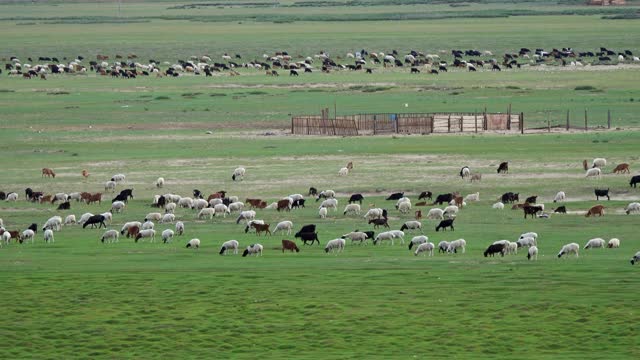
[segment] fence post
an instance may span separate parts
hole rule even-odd
[[[551,132],[550,119],[549,113],[547,113],[547,122],[548,132]]]
[[[524,115],[522,111],[520,114],[520,122],[521,134],[524,134]]]
[[[609,108],[608,111],[608,129],[611,129],[611,113]]]
[[[570,129],[570,110],[567,110],[566,123],[566,131],[569,131]]]
[[[511,104],[512,106],[511,102],[508,107],[508,111],[507,112],[508,116],[507,123],[507,130],[511,130]]]
[[[373,134],[376,135],[377,133],[377,128],[376,124],[377,126],[376,116],[374,116],[373,121]]]
[[[398,126],[398,115],[396,114],[394,114],[395,131],[396,135],[397,134],[399,129]]]
[[[588,119],[587,110],[585,107],[584,122],[584,130],[587,131],[588,129]]]
[[[474,115],[475,119],[475,133],[479,132],[478,131],[478,125],[477,110]]]
[[[431,127],[431,133],[434,133],[434,127],[435,123],[434,118],[435,120],[435,115],[432,115],[430,119]]]
[[[461,115],[460,118],[460,131],[461,133],[464,132],[464,115]]]
[[[448,120],[448,133],[452,132],[451,131],[451,115],[449,115]]]

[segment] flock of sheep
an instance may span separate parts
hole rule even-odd
[[[287,220],[279,222],[271,232],[270,225],[256,218],[256,209],[287,211],[305,206],[305,195],[293,194],[269,205],[260,199],[247,199],[246,204],[240,201],[237,196],[229,196],[223,191],[212,194],[205,200],[202,192],[194,189],[193,198],[173,194],[155,195],[151,205],[163,208],[164,212],[151,212],[146,215],[143,222],[135,221],[125,222],[120,231],[109,229],[99,238],[102,243],[117,243],[121,234],[133,238],[135,242],[147,240],[154,242],[156,237],[155,222],[162,224],[175,224],[175,230],[168,228],[160,232],[163,243],[171,242],[176,234],[180,236],[185,233],[184,221],[176,221],[175,211],[178,207],[196,210],[198,219],[212,219],[217,216],[225,217],[234,212],[238,214],[236,223],[245,222],[245,233],[255,229],[257,236],[262,232],[273,234],[280,232],[291,235],[293,231],[293,222]],[[421,232],[410,240],[409,248],[416,256],[422,254],[432,256],[436,247],[423,232],[422,211],[417,209],[414,220],[404,222],[399,230],[391,230],[380,232],[355,230],[327,242],[324,249],[326,253],[344,251],[347,239],[364,245],[369,239],[374,246],[386,242],[393,246],[396,239],[404,244],[406,231]],[[64,219],[57,215],[48,219],[42,227],[44,242],[55,242],[54,232],[62,229],[63,225],[79,224],[85,228],[89,225],[100,228],[113,221],[113,214],[121,213],[126,209],[128,199],[133,197],[132,189],[124,189],[113,199],[110,210],[98,215],[84,213],[78,221],[72,213]],[[445,209],[434,207],[427,212],[426,219],[441,220],[435,231],[451,229],[459,211],[469,203],[480,201],[480,195],[478,191],[463,198],[456,193],[439,195],[433,204],[445,203]],[[536,260],[538,255],[538,233],[529,232],[521,234],[517,241],[499,240],[492,243],[484,252],[484,256],[517,254],[520,248],[528,248],[527,259]],[[337,212],[338,202],[335,190],[318,191],[312,187],[307,194],[319,202],[318,214],[321,219],[326,218],[330,209]],[[9,243],[13,239],[20,242],[34,242],[38,228],[35,223],[22,232],[5,230],[4,223],[0,218],[0,245]],[[389,228],[387,209],[372,207],[363,216],[374,228],[383,227]],[[49,196],[27,189],[27,200],[38,201],[44,198],[67,202],[82,199],[77,193]],[[440,253],[465,253],[466,242],[463,238],[449,242],[443,240],[436,245]],[[361,216],[362,194],[353,194],[344,208],[343,216]],[[386,200],[396,200],[395,209],[406,216],[412,209],[412,201],[402,193],[393,193]],[[584,249],[603,248],[618,248],[621,240],[614,238],[607,241],[601,238],[587,240]],[[316,225],[311,224],[304,227],[294,235],[305,243],[318,241]],[[116,173],[105,185],[105,190],[115,191],[117,185],[125,182],[126,175]],[[236,239],[222,243],[220,254],[238,253],[239,243]],[[575,242],[563,246],[557,256],[572,255],[578,256],[580,246]],[[592,162],[592,167],[587,169],[587,177],[596,172],[600,174],[607,161],[599,157]],[[251,244],[245,248],[243,255],[262,255],[264,247],[260,244]],[[232,180],[242,181],[247,169],[240,167],[233,171]],[[294,242],[284,239],[282,250],[300,251]],[[640,203],[634,202],[625,208],[626,213],[640,212]],[[353,169],[353,162],[339,170],[338,176],[347,176]],[[185,247],[197,249],[202,245],[200,239],[190,239]],[[459,175],[464,179],[474,175],[468,167],[463,167]],[[566,194],[561,191],[555,195],[554,202],[566,202]],[[160,177],[153,184],[159,189],[165,185],[165,179]],[[17,201],[17,193],[13,192],[6,196],[6,201]],[[431,192],[423,192],[418,199],[431,199]],[[536,202],[536,196],[527,198],[524,207]],[[43,177],[45,173],[55,177],[53,170],[43,168]],[[504,209],[504,204],[500,202],[493,205],[493,209]],[[632,264],[640,260],[640,251],[631,260]],[[621,164],[616,169],[623,168],[629,173],[629,164]],[[509,169],[507,163],[502,163],[498,171]],[[424,206],[428,204],[424,200],[415,206]],[[544,210],[544,204],[536,205]]]

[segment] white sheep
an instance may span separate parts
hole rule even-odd
[[[65,193],[56,193],[53,198],[53,200],[58,201],[66,202],[69,198],[69,195]]]
[[[410,212],[411,208],[411,203],[407,201],[400,203],[397,208],[398,209],[400,213],[406,214]]]
[[[361,209],[361,208],[360,204],[350,204],[346,205],[344,210],[343,215],[351,214],[356,215],[360,215]]]
[[[373,209],[369,209],[365,215],[363,217],[367,219],[368,220],[379,219],[383,217],[383,210],[380,208],[371,208]]]
[[[252,220],[255,219],[256,213],[256,212],[252,210],[248,210],[246,211],[241,211],[237,219],[236,220],[236,224],[239,224],[243,219],[247,223]]]
[[[152,243],[153,242],[155,241],[155,236],[156,232],[154,229],[150,228],[142,230],[138,233],[138,234],[135,239],[136,244],[137,243],[139,239],[150,238]]]
[[[533,237],[536,241],[537,242],[538,237],[538,234],[534,232],[528,232],[520,235],[519,239],[522,239],[526,237]],[[536,245],[538,244],[536,242]]]
[[[411,203],[411,202],[410,198],[406,197],[401,197],[403,198],[398,199],[395,205],[395,208],[398,209],[399,205],[404,202],[408,202]]]
[[[605,244],[605,240],[601,238],[594,238],[592,239],[591,239],[585,244],[584,249],[599,248],[604,248]]]
[[[167,215],[166,213],[160,221],[160,223],[173,223],[175,220],[175,215],[171,213],[168,213]]]
[[[78,222],[79,225],[83,225],[88,219],[94,215],[95,214],[89,213],[84,213],[80,218]]]
[[[189,241],[186,246],[186,248],[190,248],[199,249],[201,243],[199,239],[195,238],[190,240]]]
[[[328,211],[327,208],[321,207],[319,210],[319,214],[320,218],[325,219],[327,215]]]
[[[239,199],[238,196],[229,196],[228,198],[230,203],[238,202]]]
[[[151,221],[147,221],[143,223],[140,229],[143,230],[153,229],[155,228],[155,224]]]
[[[158,177],[155,183],[155,184],[157,188],[162,188],[164,185],[165,181],[163,177]]]
[[[528,250],[527,258],[530,260],[535,259],[533,260],[537,260],[538,256],[538,248],[535,246],[531,246]]]
[[[192,208],[193,204],[193,199],[192,199],[188,197],[183,197],[185,198],[181,198],[178,203],[178,206],[182,208]]]
[[[430,209],[426,217],[427,217],[427,219],[439,220],[443,220],[444,218],[444,210],[443,210],[439,208],[433,208],[431,209]]]
[[[286,229],[287,235],[290,235],[292,231],[293,225],[294,224],[290,221],[282,221],[278,223],[275,228],[272,232],[272,234],[274,234],[278,231],[285,231]]]
[[[9,231],[4,231],[2,235],[2,242],[3,240],[5,244],[7,244],[9,243],[11,239],[11,235]]]
[[[209,205],[209,203],[204,199],[194,199],[191,208],[197,210],[201,210],[208,207]]]
[[[105,222],[109,224],[113,223],[112,222],[112,213],[110,212],[107,212],[100,214],[101,215],[105,218]]]
[[[233,202],[229,204],[229,211],[231,212],[238,211],[242,211],[244,207],[244,203],[242,202]]]
[[[231,240],[224,242],[221,247],[219,254],[222,255],[226,255],[228,251],[233,250],[233,254],[238,254],[239,244],[240,243],[236,240]]]
[[[220,198],[214,198],[210,200],[209,201],[209,207],[213,207],[220,204],[222,204],[225,202]]]
[[[107,191],[114,192],[116,188],[116,182],[114,181],[106,181],[104,185],[104,190]]]
[[[121,213],[124,209],[126,206],[126,204],[122,201],[116,201],[112,203],[111,210],[112,213]]]
[[[420,221],[412,220],[410,221],[408,221],[403,224],[400,230],[420,230],[420,232],[424,232],[422,230],[422,225]]]
[[[69,194],[69,199],[72,200],[80,201],[81,199],[81,193],[79,192],[73,192]]]
[[[462,253],[465,253],[466,245],[466,241],[463,239],[459,239],[451,242],[449,244],[447,248],[447,252],[452,253],[457,253],[457,249],[462,249]]]
[[[626,214],[630,214],[633,212],[640,212],[640,203],[636,202],[635,202],[628,204],[626,208],[625,209]]]
[[[601,174],[601,170],[598,168],[591,168],[586,171],[586,176],[584,177],[593,177],[600,178]]]
[[[632,258],[630,262],[631,262],[631,265],[634,265],[635,263],[640,261],[640,251],[638,251]]]
[[[344,239],[340,238],[336,239],[335,239],[328,241],[324,249],[326,253],[333,252],[337,253],[342,252],[343,252],[346,242]]]
[[[425,242],[425,243],[420,244],[417,248],[414,253],[415,256],[417,256],[421,253],[425,253],[423,256],[427,254],[428,252],[429,256],[433,256],[433,251],[435,247],[434,243],[429,242]]]
[[[517,246],[518,248],[523,247],[537,246],[537,243],[535,238],[530,236],[525,236],[527,237],[521,237],[517,242],[516,240]]]
[[[394,239],[397,237],[390,231],[386,231],[388,232],[382,232],[377,235],[373,241],[374,246],[375,244],[376,246],[378,242],[382,242],[384,240],[390,240],[392,246],[393,244],[394,246]]]
[[[184,234],[185,226],[183,222],[179,221],[177,223],[176,221],[175,228],[177,230],[175,230],[178,235],[179,236]]]
[[[304,199],[304,196],[301,194],[293,194],[288,196],[290,198],[295,202],[295,201]]]
[[[338,201],[338,200],[334,198],[330,198],[325,200],[321,203],[320,208],[331,208],[335,211],[337,211]]]
[[[506,252],[506,254],[517,254],[517,251],[518,247],[517,242],[508,242],[508,243],[505,248]]]
[[[54,235],[53,231],[51,229],[47,229],[46,231],[45,229],[43,236],[44,234],[44,241],[47,242],[55,242]]]
[[[344,167],[340,169],[338,173],[339,176],[347,176],[349,173],[349,169],[346,167]]]
[[[231,213],[230,212],[229,208],[226,205],[222,204],[217,204],[219,205],[215,205],[214,210],[215,212],[214,216],[218,216],[218,214],[222,214],[223,218],[226,218],[226,215]]]
[[[145,216],[144,221],[160,221],[162,218],[162,214],[157,212],[152,212],[154,213],[149,213]]]
[[[102,243],[105,243],[105,241],[108,243],[114,242],[118,242],[119,234],[117,230],[108,230],[102,235],[101,240]]]
[[[352,244],[355,241],[360,241],[360,245],[361,244],[368,238],[366,233],[358,231],[354,231],[344,235],[340,238],[344,239],[348,238],[351,239]]]
[[[447,206],[444,210],[444,215],[448,218],[450,218],[455,217],[459,210],[459,208],[458,207],[454,205],[449,205],[451,206]]]
[[[268,205],[265,209],[270,210],[278,209],[277,208],[277,202],[272,202],[272,203]]]
[[[3,228],[4,226],[3,218],[2,220],[0,217],[0,228]]]
[[[61,230],[62,222],[62,218],[59,216],[53,216],[47,220],[43,227],[43,231],[49,229],[56,230],[54,231],[59,231]]]
[[[595,158],[592,163],[592,168],[601,168],[605,167],[607,163],[606,159],[602,158]]]
[[[27,229],[22,232],[20,240],[22,241],[20,242],[28,242],[28,240],[31,240],[33,244],[34,240],[34,237],[35,233],[33,230],[29,229]]]
[[[14,202],[18,200],[18,194],[14,192],[10,193],[9,193],[6,198],[6,201],[14,201]]]
[[[566,195],[564,191],[559,191],[555,196],[553,201],[554,203],[558,202],[562,202],[566,201]]]
[[[503,205],[505,204],[501,202],[497,202],[492,205],[493,210],[494,209],[496,209],[503,210],[505,205]]]
[[[215,209],[213,208],[203,208],[198,214],[198,219],[201,219],[207,217],[210,219],[213,219],[213,217],[215,214]]]
[[[161,234],[163,242],[164,243],[170,242],[172,239],[174,235],[174,231],[170,229],[165,229]]]
[[[477,193],[470,194],[466,196],[464,200],[467,201],[479,201],[479,192],[475,192]]]
[[[243,167],[239,167],[235,169],[232,175],[232,180],[234,181],[239,178],[239,180],[241,180],[242,181],[246,171],[247,170]]]
[[[428,237],[424,235],[419,235],[421,236],[416,236],[412,238],[409,244],[408,249],[411,250],[414,245],[419,245],[428,242]]]
[[[399,230],[390,230],[392,231],[388,231],[393,234],[394,238],[400,239],[402,244],[404,244],[404,238],[405,234],[403,231]]]
[[[125,182],[126,175],[123,174],[117,174],[112,176],[111,181],[118,182],[116,183]]]
[[[450,242],[446,241],[440,241],[438,244],[439,252],[446,253]]]
[[[616,238],[609,239],[607,247],[610,248],[619,248],[620,246],[620,240]]]
[[[335,191],[331,190],[322,190],[318,195],[318,199],[323,198],[327,199],[331,198],[335,198]]]
[[[164,208],[165,209],[165,213],[169,214],[173,214],[177,206],[177,204],[172,202],[173,203],[167,203]]]
[[[494,242],[493,241],[492,245],[504,245],[502,246],[507,247],[509,244],[510,243],[509,240],[499,240]]]
[[[163,195],[165,198],[166,202],[174,202],[176,203],[180,201],[182,197],[180,195],[172,194],[167,194]]]
[[[262,256],[263,248],[264,247],[260,244],[251,244],[244,251],[242,256],[245,257],[248,255],[251,255]]]
[[[69,215],[65,218],[64,225],[69,225],[74,224],[76,223],[76,219],[75,215],[71,214],[72,215]]]
[[[572,253],[575,254],[576,258],[579,257],[579,244],[575,243],[571,243],[563,246],[557,256],[559,258],[561,258],[564,254],[568,255]]]

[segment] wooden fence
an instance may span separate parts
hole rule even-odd
[[[483,113],[400,113],[358,114],[329,118],[327,110],[323,110],[321,115],[297,116],[292,117],[291,128],[292,134],[305,135],[327,135],[344,136],[390,134],[394,133],[411,134],[450,133],[463,132],[502,131],[521,131],[524,126],[524,114]]]

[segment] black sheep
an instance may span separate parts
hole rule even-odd
[[[436,228],[436,232],[437,232],[441,229],[443,229],[443,231],[446,231],[446,227],[450,227],[453,232],[454,230],[454,228],[453,223],[455,219],[448,219],[440,222],[438,226]]]

